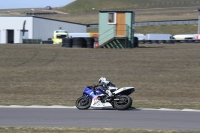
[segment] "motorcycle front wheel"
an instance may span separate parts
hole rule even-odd
[[[92,99],[91,101],[91,98],[83,96],[81,97],[76,100],[76,104],[75,104],[77,108],[81,110],[88,109],[90,107]]]
[[[129,96],[125,95],[122,95],[118,97],[120,99],[113,102],[114,109],[115,108],[118,110],[126,110],[132,106],[132,100]]]

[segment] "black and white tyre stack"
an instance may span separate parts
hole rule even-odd
[[[68,48],[72,48],[72,39],[70,38],[63,38],[62,41],[62,45],[60,46]]]
[[[84,38],[86,42],[86,47],[89,48],[94,48],[94,42],[95,42],[94,38],[90,37],[86,37]]]
[[[86,48],[86,42],[84,38],[80,37],[74,37],[76,38],[72,38],[72,48]]]
[[[94,44],[95,40],[93,37],[75,37],[73,38],[63,38],[62,41],[62,45],[61,45],[62,47],[71,48],[94,48]]]

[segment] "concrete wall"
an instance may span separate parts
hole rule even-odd
[[[32,38],[33,34],[33,26],[32,28],[33,22],[33,18],[31,17],[8,17],[4,16],[6,17],[0,17],[0,27],[1,33],[0,40],[0,44],[4,44],[7,43],[7,30],[14,30],[14,43],[22,43],[21,34],[20,34],[23,29],[23,25],[25,20],[26,22],[25,29],[29,31],[29,33],[28,38]]]

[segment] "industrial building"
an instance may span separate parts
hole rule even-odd
[[[22,40],[25,39],[35,39],[48,40],[48,39],[53,37],[53,34],[54,30],[63,29],[61,30],[66,30],[70,33],[86,33],[87,31],[87,26],[83,24],[70,22],[57,20],[35,16],[0,16],[0,44],[15,43],[22,43]]]

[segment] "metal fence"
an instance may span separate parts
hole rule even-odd
[[[154,21],[140,22],[136,22],[132,25],[137,26],[148,26],[152,25],[150,26],[155,25],[174,25],[178,24],[176,25],[189,24],[198,24],[198,19],[191,19],[187,20],[174,20],[160,21]],[[97,24],[87,24],[87,27],[90,28],[98,28],[99,25]]]
[[[173,25],[178,24],[176,25],[185,24],[198,24],[198,19],[191,19],[189,20],[176,20],[162,21],[156,21],[142,22],[135,22],[134,26],[142,26],[157,25]]]
[[[199,45],[200,41],[200,40],[193,40],[190,39],[186,40],[139,40],[139,44],[174,44],[189,43],[198,43]]]

